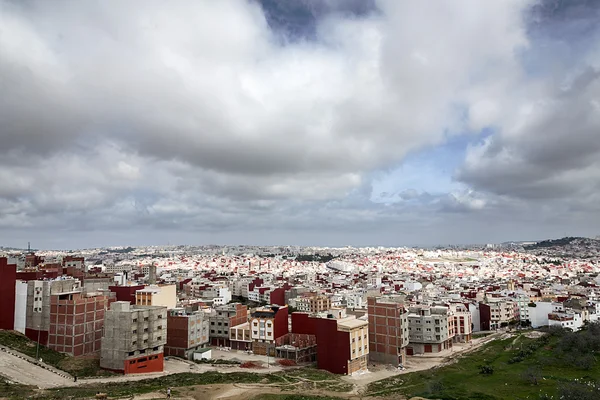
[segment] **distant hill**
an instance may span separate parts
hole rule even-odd
[[[595,246],[600,245],[600,240],[581,237],[565,237],[563,238],[550,240],[546,240],[527,245],[524,245],[524,248],[528,250],[547,248],[563,247],[572,245],[583,246],[588,246],[590,245]]]

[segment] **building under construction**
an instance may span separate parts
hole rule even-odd
[[[276,340],[275,355],[278,358],[282,358],[292,360],[298,363],[308,363],[315,362],[317,358],[317,347],[316,336],[313,335],[289,333],[281,337]]]

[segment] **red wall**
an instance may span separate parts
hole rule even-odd
[[[135,304],[135,292],[144,288],[144,285],[137,285],[135,286],[109,286],[109,291],[116,293],[116,301],[127,301],[131,304]]]
[[[158,372],[162,372],[164,368],[164,358],[162,353],[158,354],[146,356],[131,360],[126,360],[124,363],[124,374],[143,373]]]
[[[285,289],[283,288],[278,288],[273,290],[270,294],[270,304],[274,305],[278,305],[282,306],[285,305]]]
[[[289,333],[288,326],[288,307],[282,307],[275,313],[274,324],[274,340]]]
[[[337,320],[333,319],[319,318],[315,318],[317,345],[317,367],[337,374],[347,374],[347,367],[350,356],[350,352],[349,333],[345,332],[341,332],[337,330]]]
[[[14,326],[15,299],[16,291],[16,264],[8,264],[8,259],[4,257],[0,259],[0,329],[13,330]]]
[[[490,329],[491,321],[491,309],[489,305],[483,303],[479,303],[480,317],[480,330],[485,331],[489,330]]]
[[[38,331],[39,330],[35,329],[26,328],[25,333],[26,337],[33,341],[37,342],[38,340]],[[39,331],[39,343],[42,345],[47,346],[48,343],[49,331]]]
[[[294,312],[292,315],[292,333],[315,335],[317,343],[317,367],[333,373],[342,374],[347,374],[347,365],[350,358],[350,344],[349,333],[345,332],[341,332],[337,330],[337,320],[333,319],[310,317],[309,313],[302,313]]]

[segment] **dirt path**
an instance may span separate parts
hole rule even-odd
[[[41,388],[47,388],[67,386],[73,384],[73,381],[64,378],[50,371],[33,364],[25,360],[5,352],[0,352],[0,374],[1,374],[12,381],[27,385],[37,386]]]

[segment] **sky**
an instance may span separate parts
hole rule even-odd
[[[227,1],[89,0],[84,1],[0,0],[0,246],[64,249],[109,246],[180,244],[310,245],[319,246],[400,246],[482,243],[600,235],[600,0],[441,0],[433,2],[398,0],[234,0]]]

